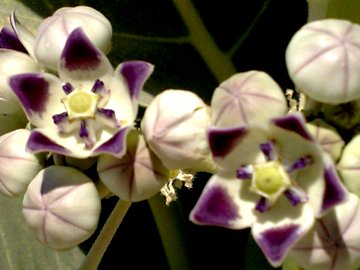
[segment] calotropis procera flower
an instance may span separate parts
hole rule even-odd
[[[156,155],[161,159],[165,166],[171,169],[189,169],[209,171],[214,171],[214,166],[210,154],[206,138],[206,130],[210,123],[210,116],[209,107],[204,103],[202,99],[192,92],[183,90],[166,90],[160,94],[151,102],[146,111],[141,124],[141,128],[145,138],[149,146]]]
[[[359,236],[360,225],[359,221],[360,217],[360,205],[359,198],[355,195],[350,193],[347,201],[335,207],[323,217],[317,220],[312,228],[292,249],[289,254],[289,257],[299,264],[304,270],[344,270],[342,269],[353,270],[358,269],[360,265],[360,234]]]
[[[119,197],[123,200],[131,201],[135,202],[147,199],[159,192],[169,178],[170,172],[163,164],[159,158],[150,150],[142,134],[136,130],[132,130],[127,137],[127,151],[125,155],[119,159],[109,155],[101,155],[99,158],[97,168],[100,179],[111,192]]]
[[[153,70],[153,66],[148,63],[140,61],[131,61],[122,63],[114,70],[105,55],[93,45],[80,28],[76,28],[69,36],[61,56],[59,68],[59,78],[51,74],[45,73],[28,73],[12,76],[9,80],[10,85],[20,102],[30,122],[37,128],[33,130],[27,144],[27,149],[32,152],[42,152],[47,151],[80,158],[84,158],[104,153],[108,153],[118,157],[125,153],[125,138],[128,131],[132,126],[137,113],[139,95],[144,83]]]
[[[47,68],[53,71],[57,71],[60,58],[60,56],[70,33],[77,28],[81,27],[91,42],[98,48],[105,53],[109,51],[111,46],[112,28],[111,24],[103,14],[93,8],[85,6],[78,6],[76,7],[66,7],[58,9],[53,15],[45,19],[40,25],[35,36],[23,25],[16,19],[14,11],[11,15],[11,20],[12,26],[17,35],[31,56],[33,56],[36,60]]]
[[[288,111],[287,103],[283,92],[279,86],[267,73],[259,71],[250,71],[236,74],[223,82],[216,88],[211,101],[211,124],[220,127],[228,127],[240,125],[258,124],[262,123],[271,118],[283,115]],[[228,117],[230,115],[236,116],[238,117]]]
[[[30,183],[23,199],[23,212],[26,221],[29,225],[37,234],[38,239],[43,243],[54,249],[62,250],[71,248],[77,245],[91,236],[95,230],[97,226],[101,208],[100,199],[95,185],[90,178],[75,168],[54,165],[41,170]]]
[[[18,196],[23,194],[26,190],[28,185],[35,176],[43,167],[41,158],[27,152],[25,148],[26,142],[30,135],[30,131],[25,129],[17,129],[0,137],[0,192],[8,196]],[[19,170],[13,168],[21,168],[21,174]]]
[[[219,166],[217,173],[213,175],[205,187],[200,198],[191,213],[190,218],[196,224],[221,226],[233,229],[240,229],[251,227],[254,238],[271,264],[275,266],[279,266],[293,245],[310,230],[316,217],[320,217],[335,205],[343,201],[346,197],[347,193],[340,180],[330,157],[322,151],[308,131],[305,126],[305,122],[301,114],[296,113],[272,119],[268,126],[242,126],[227,128],[210,128],[208,132],[209,143],[214,159]]]
[[[286,61],[289,74],[296,86],[298,90],[304,93],[314,100],[325,103],[334,104],[345,103],[360,98],[360,79],[358,75],[360,71],[360,26],[344,20],[330,19],[326,19],[309,23],[304,26],[294,35],[289,44],[286,51]]]
[[[360,180],[359,176],[360,168],[360,157],[359,153],[360,141],[360,135],[358,134],[349,141],[346,145],[344,149],[340,159],[337,165],[338,170],[345,184],[349,190],[355,194],[360,197]]]

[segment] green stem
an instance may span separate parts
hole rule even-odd
[[[117,230],[129,208],[131,206],[131,202],[125,201],[119,199],[115,207],[108,218],[101,231],[90,250],[81,267],[79,268],[82,270],[88,270],[97,269],[105,252]]]
[[[157,195],[152,198],[148,200],[151,209],[157,226],[170,267],[170,269],[192,269],[191,266],[190,250],[187,244],[186,238],[184,233],[185,229],[185,221],[183,220],[184,216],[177,202],[173,203],[169,206],[166,206],[164,197],[160,195]]]
[[[217,46],[211,35],[209,33],[200,17],[200,16],[190,0],[173,0],[173,1],[184,21],[190,33],[190,39],[192,43],[196,49],[208,66],[211,71],[219,82],[223,81],[229,77],[237,72],[235,67],[232,62]]]

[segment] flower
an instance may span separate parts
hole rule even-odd
[[[220,127],[228,127],[240,125],[258,124],[262,123],[271,118],[283,115],[287,112],[287,103],[283,93],[279,86],[267,73],[253,70],[246,72],[238,73],[232,76],[223,82],[215,89],[211,102],[211,124]],[[236,116],[238,117],[229,117],[230,115]]]
[[[221,226],[233,229],[240,229],[251,227],[253,236],[269,261],[274,266],[280,266],[291,247],[310,230],[316,217],[321,217],[334,206],[345,200],[347,193],[336,173],[332,160],[327,154],[323,153],[305,126],[305,121],[300,113],[294,113],[288,115],[272,119],[266,128],[264,125],[241,126],[226,128],[211,127],[208,132],[208,138],[213,157],[219,167],[218,172],[211,177],[190,215],[190,219],[197,224]]]
[[[315,224],[311,230],[293,247],[288,256],[305,269],[312,270],[321,270],[330,269],[328,270],[357,269],[360,265],[360,239],[359,235],[360,225],[359,221],[360,215],[360,205],[359,198],[355,195],[350,193],[347,201],[333,208],[330,212],[320,219],[316,220]]]
[[[36,232],[39,240],[43,243],[54,249],[62,250],[72,248],[88,238],[93,234],[97,226],[101,208],[100,199],[95,185],[91,179],[81,172],[74,168],[54,165],[41,170],[30,183],[23,199],[23,213],[26,221],[32,230]]]
[[[27,143],[27,149],[33,153],[48,151],[80,158],[84,158],[104,153],[108,153],[118,157],[125,153],[125,136],[132,125],[137,113],[137,102],[144,83],[153,70],[153,66],[148,63],[140,61],[131,61],[122,63],[114,70],[106,56],[91,43],[81,28],[77,28],[69,35],[60,59],[59,71],[59,78],[49,73],[25,73],[10,77],[9,84],[20,102],[30,122],[37,128],[33,130]]]
[[[345,103],[360,98],[360,79],[358,75],[360,71],[360,43],[359,38],[360,30],[360,26],[344,20],[330,19],[326,19],[308,23],[301,28],[292,38],[286,50],[286,63],[290,77],[298,89],[316,101],[332,104],[336,104]]]
[[[168,179],[170,174],[169,170],[163,165],[161,161],[150,149],[147,145],[143,136],[138,130],[132,130],[127,137],[127,151],[125,155],[119,159],[109,155],[101,155],[98,161],[97,168],[100,179],[109,190],[114,194],[118,196],[123,200],[131,201],[135,202],[147,199],[153,196],[160,191]]]
[[[61,54],[70,33],[77,28],[81,27],[92,44],[105,53],[109,51],[111,46],[112,28],[111,24],[103,14],[93,8],[86,6],[79,6],[75,7],[66,7],[58,9],[53,15],[45,19],[39,26],[36,35],[19,22],[15,15],[15,11],[11,13],[10,19],[12,27],[23,45],[31,56],[39,62],[40,64],[53,71],[57,71]]]
[[[145,139],[153,152],[161,159],[165,166],[171,169],[176,169],[213,170],[213,166],[209,150],[206,139],[206,129],[210,123],[210,114],[208,106],[204,103],[202,99],[192,92],[184,90],[166,90],[155,97],[146,110],[141,124],[141,128],[144,134]]]

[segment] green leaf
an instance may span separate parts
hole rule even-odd
[[[78,248],[68,251],[55,251],[40,243],[36,238],[35,233],[30,230],[23,217],[21,207],[22,205],[21,198],[8,198],[1,195],[0,198],[0,212],[2,217],[0,220],[0,269],[17,270],[21,270],[26,269],[30,270],[47,269],[51,269],[56,270],[77,269],[80,265],[84,258],[83,254]]]

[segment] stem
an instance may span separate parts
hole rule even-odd
[[[159,232],[169,265],[170,265],[170,269],[193,269],[191,266],[191,257],[189,256],[190,252],[184,233],[185,229],[185,222],[183,219],[184,216],[177,202],[173,203],[169,206],[166,207],[164,197],[158,194],[150,199],[148,201],[154,217]]]
[[[131,201],[124,201],[119,199],[115,207],[108,218],[101,231],[99,235],[92,246],[80,269],[83,270],[88,270],[97,269],[105,252],[117,230],[129,208],[131,205]]]
[[[231,61],[217,46],[215,42],[209,33],[195,8],[190,0],[173,0],[173,1],[184,21],[187,26],[190,33],[190,39],[192,43],[196,49],[208,66],[211,71],[219,82],[223,81],[233,74],[237,72],[235,67]]]

